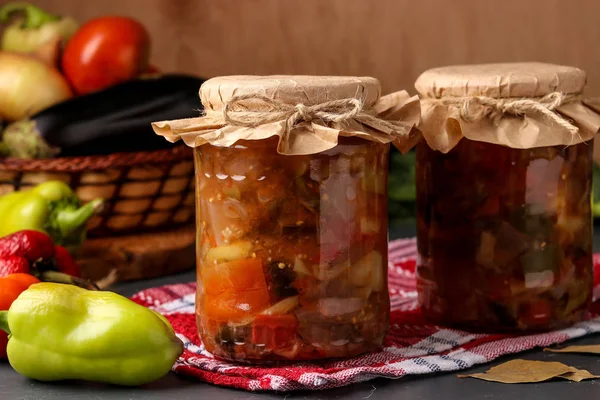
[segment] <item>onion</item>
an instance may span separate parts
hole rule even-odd
[[[206,257],[207,262],[211,263],[215,262],[224,261],[226,262],[240,260],[248,257],[252,248],[252,243],[248,241],[238,241],[231,244],[212,248],[207,252]]]
[[[370,286],[373,291],[377,292],[382,291],[385,285],[383,259],[381,254],[377,251],[372,251],[364,256],[353,264],[349,274],[349,279],[352,284],[357,287],[366,287]]]
[[[298,274],[303,275],[308,275],[308,276],[312,275],[312,274],[307,267],[303,261],[297,256],[295,258],[293,270]]]
[[[346,262],[339,263],[332,266],[326,263],[316,264],[313,267],[313,274],[318,280],[323,281],[329,281],[336,278],[345,271],[349,268],[349,261],[344,261]]]
[[[35,114],[42,110],[71,97],[72,93],[67,82],[57,70],[49,66],[42,61],[34,57],[20,54],[5,52],[0,52],[0,117],[10,121],[19,120]]]
[[[224,216],[228,218],[237,219],[247,219],[248,215],[244,206],[239,200],[231,199],[233,198],[229,198],[223,201],[223,206],[222,210]]]
[[[336,317],[355,313],[361,310],[365,305],[365,300],[358,298],[323,298],[318,300],[318,309],[321,314],[326,317]]]
[[[298,296],[293,296],[280,301],[274,305],[260,313],[266,315],[284,315],[288,313],[297,307],[299,303],[299,299]]]

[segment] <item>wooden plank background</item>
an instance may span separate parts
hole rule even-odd
[[[163,70],[191,72],[207,77],[226,74],[319,74],[371,75],[381,79],[385,92],[404,88],[414,93],[413,82],[420,72],[434,66],[463,63],[518,61],[542,61],[574,65],[588,71],[588,94],[600,96],[600,0],[286,0],[30,0],[36,4],[58,13],[70,14],[82,20],[106,14],[119,14],[135,17],[147,26],[153,37],[153,62]]]

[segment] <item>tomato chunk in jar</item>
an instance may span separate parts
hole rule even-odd
[[[340,138],[338,146],[326,152],[303,156],[290,156],[277,154],[277,140],[272,138],[258,141],[240,141],[229,147],[206,145],[195,148],[197,204],[197,321],[200,337],[209,352],[224,359],[252,363],[349,357],[379,349],[389,325],[389,299],[387,285],[387,176],[389,146],[353,138]]]
[[[569,146],[520,149],[464,139],[447,154],[436,152],[423,143],[417,146],[418,260],[417,264],[419,299],[424,314],[434,322],[480,331],[539,331],[560,328],[585,319],[591,299],[593,282],[591,194],[592,172],[592,141]]]

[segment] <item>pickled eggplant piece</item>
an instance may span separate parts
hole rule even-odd
[[[417,146],[417,226],[419,261],[417,267],[419,298],[423,313],[434,322],[480,331],[541,331],[563,327],[585,319],[592,292],[592,219],[591,214],[592,146],[589,142],[566,147],[562,146],[530,149],[516,149],[464,139],[447,154],[432,151],[424,142]]]
[[[296,277],[296,273],[293,269],[293,265],[284,263],[284,262],[275,261],[269,263],[266,270],[271,282],[272,288],[271,290],[277,300],[280,300],[294,296],[298,294],[297,288],[292,287]]]
[[[199,241],[197,256],[198,292],[196,310],[200,336],[208,351],[219,357],[249,363],[348,357],[375,350],[381,346],[388,328],[389,314],[389,298],[387,290],[387,162],[388,146],[353,138],[340,138],[338,146],[326,152],[308,156],[283,156],[276,153],[277,140],[246,141],[227,148],[205,145],[196,149]]]

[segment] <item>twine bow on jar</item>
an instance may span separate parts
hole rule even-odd
[[[303,123],[308,123],[317,121],[325,125],[329,123],[338,123],[342,124],[347,121],[353,120],[395,136],[409,135],[412,125],[402,121],[385,120],[364,110],[364,103],[361,99],[355,98],[336,99],[313,105],[307,105],[300,103],[294,105],[282,102],[263,95],[250,94],[232,97],[223,107],[221,114],[224,124],[234,126],[254,128],[258,126],[279,121],[285,121],[285,133],[289,134],[294,128]],[[256,105],[255,109],[248,108],[246,101],[252,100]]]
[[[182,140],[190,147],[197,148],[206,144],[222,147],[230,147],[236,144],[270,139],[273,144],[277,141],[275,152],[284,155],[306,155],[323,153],[338,146],[341,137],[343,142],[359,140],[382,144],[392,144],[405,152],[421,138],[419,130],[414,129],[421,116],[421,106],[417,96],[411,96],[403,90],[382,95],[379,81],[371,77],[301,76],[274,75],[261,77],[253,76],[234,76],[213,78],[203,83],[200,89],[200,98],[204,107],[203,113],[199,117],[170,121],[159,121],[152,124],[154,132],[172,142]]]
[[[500,115],[505,114],[520,116],[536,113],[540,114],[562,127],[573,135],[577,135],[580,129],[572,123],[572,121],[564,117],[556,111],[558,107],[565,104],[581,100],[581,95],[567,94],[558,92],[554,92],[539,98],[496,98],[484,96],[458,97],[445,97],[434,99],[424,99],[422,103],[436,105],[454,106],[459,109],[460,117],[467,122],[471,122],[487,118],[494,118]]]

